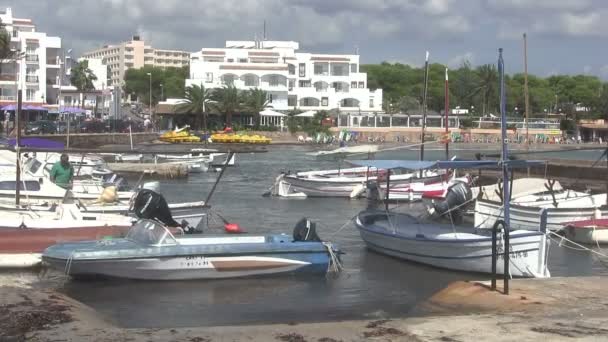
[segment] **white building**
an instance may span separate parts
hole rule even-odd
[[[61,57],[61,38],[49,36],[43,32],[38,32],[32,20],[13,17],[11,8],[7,8],[4,12],[0,12],[0,18],[11,38],[10,44],[13,49],[26,55],[17,61],[4,61],[0,77],[0,105],[3,105],[16,102],[17,86],[22,89],[24,104],[32,105],[55,104],[57,100],[57,92],[59,88],[59,81]]]
[[[269,106],[275,110],[285,111],[297,108],[303,110],[328,110],[335,109],[348,112],[378,112],[382,110],[382,89],[371,91],[367,88],[367,74],[359,71],[359,55],[333,55],[298,52],[299,43],[290,41],[227,41],[225,48],[204,49],[191,55],[190,64],[190,78],[186,80],[186,86],[201,84],[207,88],[218,88],[231,84],[242,90],[261,88],[269,93]]]

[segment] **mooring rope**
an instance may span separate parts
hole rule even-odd
[[[333,248],[333,244],[329,242],[322,242],[323,246],[324,245],[328,252],[330,259],[328,266],[327,274],[336,274],[340,273],[343,268],[338,256],[334,250]]]

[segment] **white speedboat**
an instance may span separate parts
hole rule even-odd
[[[572,222],[567,223],[561,231],[565,236],[568,239],[578,243],[595,245],[602,244],[608,244],[608,219],[604,218],[594,218],[594,219]]]

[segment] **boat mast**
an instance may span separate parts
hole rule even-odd
[[[422,118],[421,143],[420,150],[420,161],[424,160],[424,153],[425,131],[426,126],[427,106],[427,97],[428,85],[429,63],[429,53],[427,50],[426,54],[425,63],[424,83],[423,100],[422,109],[423,113]],[[422,176],[422,169],[421,174]]]
[[[448,140],[449,132],[448,124],[449,122],[449,88],[448,73],[448,69],[446,66],[445,71],[445,136],[445,159],[449,161],[449,138]]]
[[[526,152],[528,152],[530,143],[529,138],[529,101],[528,80],[528,76],[527,53],[527,34],[525,33],[523,34],[524,48],[524,87],[525,109],[525,113],[526,135],[525,140],[526,148]],[[530,168],[528,167],[527,172],[528,178],[530,175]]]
[[[510,207],[510,195],[509,178],[508,159],[507,129],[506,106],[506,100],[504,78],[504,62],[502,53],[504,49],[500,48],[499,51],[498,67],[500,84],[500,101],[501,123],[502,153],[502,166],[503,188],[504,222],[503,230],[504,240],[504,265],[503,269],[504,289],[504,295],[509,293],[509,254]]]
[[[20,87],[17,91],[17,105],[15,115],[16,138],[15,144],[16,156],[16,184],[15,203],[18,207],[20,203],[20,189],[23,184],[21,180],[20,156],[21,138],[21,123],[22,101],[22,91]]]

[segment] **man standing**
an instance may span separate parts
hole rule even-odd
[[[65,154],[61,154],[60,161],[56,162],[53,166],[50,173],[50,180],[59,186],[65,189],[71,188],[72,179],[74,175],[74,170],[71,164],[70,164],[68,155],[64,153]]]

